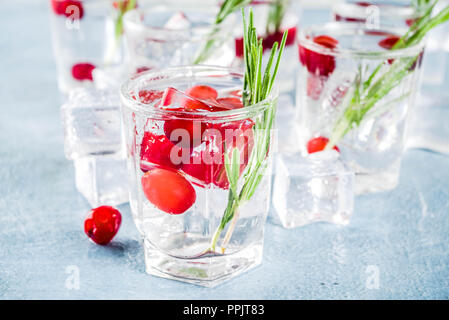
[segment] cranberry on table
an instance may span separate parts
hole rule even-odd
[[[90,63],[77,63],[79,64],[75,64],[72,68],[72,75],[74,79],[81,81],[85,80],[92,81],[93,81],[92,71],[96,68],[95,67],[94,65]]]
[[[101,206],[91,210],[85,219],[84,224],[84,228],[85,232],[90,239],[96,243],[101,245],[105,245],[109,243],[117,233],[120,227],[121,223],[121,216],[120,212],[116,209],[112,207],[108,206]]]
[[[307,146],[307,150],[309,154],[317,152],[323,151],[327,144],[329,140],[328,138],[320,136],[320,137],[313,138],[308,141]],[[333,149],[339,152],[339,148],[336,146],[334,146]]]
[[[174,215],[181,214],[188,210],[196,201],[196,194],[194,189],[186,178],[176,171],[170,169],[158,168],[154,168],[144,174],[141,179],[142,189],[144,194],[148,200],[152,204],[162,211]]]

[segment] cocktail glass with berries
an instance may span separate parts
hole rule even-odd
[[[126,61],[131,74],[151,69],[174,66],[184,65],[201,64],[223,66],[230,66],[234,57],[233,53],[231,32],[235,22],[235,15],[230,15],[221,23],[215,25],[214,20],[218,8],[211,5],[193,7],[186,4],[177,4],[172,6],[156,5],[130,11],[124,15],[124,24],[126,44]]]
[[[297,105],[298,129],[304,153],[312,153],[333,148],[339,152],[356,174],[356,193],[362,193],[393,189],[398,182],[400,162],[403,149],[404,135],[408,111],[414,102],[420,71],[423,45],[417,45],[402,49],[393,48],[404,30],[389,27],[374,29],[351,23],[337,23],[315,26],[302,30],[299,35],[299,51],[300,67],[297,86]]]
[[[103,0],[88,1],[84,0],[50,0],[50,16],[53,48],[58,74],[58,86],[61,92],[65,94],[75,87],[91,87],[94,79],[93,74],[95,68],[120,64],[122,57],[121,41],[122,25],[122,18],[124,11],[129,10],[128,5],[133,7],[137,4],[135,0],[123,0],[119,1]]]
[[[241,90],[243,81],[242,75],[229,69],[218,67],[195,66],[170,68],[159,71],[141,73],[124,84],[121,89],[122,110],[127,146],[130,183],[130,202],[135,224],[144,238],[146,269],[150,274],[206,286],[213,286],[261,263],[264,227],[269,204],[272,144],[272,130],[263,129],[275,111],[276,97],[272,95],[267,99],[255,105],[243,107]],[[236,199],[236,189],[245,186],[241,189],[244,194]]]
[[[268,60],[271,48],[275,42],[280,43],[285,30],[287,30],[288,34],[283,54],[283,58],[279,67],[279,74],[277,78],[277,82],[280,92],[286,92],[294,89],[295,73],[296,69],[295,64],[297,56],[297,51],[295,44],[299,19],[299,14],[301,9],[298,1],[280,0],[268,0],[266,1],[253,1],[246,10],[253,10],[255,19],[254,24],[258,31],[260,32],[259,37],[263,39],[264,55],[264,63]],[[244,56],[243,43],[243,36],[242,29],[236,32],[234,48],[236,59],[234,63],[235,66],[243,65]]]

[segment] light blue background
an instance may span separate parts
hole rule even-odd
[[[353,219],[348,227],[341,228],[326,224],[316,224],[293,230],[285,230],[272,224],[267,225],[263,265],[215,288],[209,289],[150,276],[144,273],[143,251],[127,205],[120,207],[123,217],[122,228],[111,245],[104,247],[90,243],[83,231],[83,219],[89,208],[87,203],[75,189],[72,164],[64,158],[55,69],[52,55],[47,3],[43,1],[2,1],[0,15],[0,297],[6,299],[206,299],[288,299],[383,298],[418,299],[449,298],[449,160],[447,156],[419,150],[410,150],[405,153],[399,187],[392,192],[360,197],[356,201]],[[80,272],[80,290],[66,289],[67,267],[76,265]],[[379,270],[379,289],[369,289],[366,285],[374,270]]]

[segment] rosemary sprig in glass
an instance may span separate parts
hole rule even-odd
[[[220,30],[219,25],[221,23],[232,13],[241,8],[242,8],[251,3],[252,0],[225,0],[222,4],[219,11],[216,16],[213,29],[208,36],[209,39],[200,50],[194,59],[193,64],[199,64],[203,62],[209,58],[213,53],[216,47],[220,44],[220,40],[216,38],[216,37]]]
[[[116,51],[120,44],[121,39],[123,32],[123,17],[126,12],[135,8],[136,6],[136,0],[122,0],[116,2],[116,8],[118,11],[117,16],[115,22],[114,32],[115,36],[114,42],[112,46],[109,50],[106,55],[105,62],[106,65],[110,63],[114,57]]]
[[[336,123],[333,130],[325,150],[330,150],[351,130],[355,127],[359,126],[367,113],[384,97],[394,88],[408,75],[414,71],[414,65],[417,64],[421,54],[411,57],[394,59],[394,61],[383,74],[379,74],[382,69],[383,63],[379,64],[367,79],[366,81],[362,82],[362,68],[360,68],[354,82],[354,91],[351,99],[347,100],[349,103]],[[432,12],[434,7],[438,1],[434,1],[426,10],[421,18],[417,20],[401,38],[396,43],[392,48],[392,50],[407,48],[419,44],[428,32],[435,27],[449,20],[449,5],[440,11],[435,17],[432,17]]]
[[[266,159],[271,140],[271,131],[274,122],[276,110],[275,105],[270,105],[265,110],[262,117],[256,120],[253,129],[254,146],[252,150],[246,171],[242,179],[241,187],[239,189],[240,167],[240,152],[238,148],[233,148],[229,155],[225,153],[225,168],[230,186],[229,190],[228,203],[220,223],[212,238],[209,250],[215,252],[216,245],[221,233],[230,221],[231,223],[221,245],[221,253],[223,253],[232,235],[239,213],[239,207],[250,200],[262,179],[267,165]],[[243,105],[247,107],[258,103],[268,98],[272,90],[287,37],[287,30],[283,35],[282,40],[278,50],[278,42],[274,43],[270,56],[264,71],[262,65],[263,45],[257,34],[253,21],[253,14],[251,9],[249,15],[249,23],[247,24],[244,12],[242,8],[244,31],[244,52],[245,70],[243,92]]]
[[[267,35],[280,31],[281,25],[287,9],[290,0],[273,0],[273,2],[270,6],[267,22],[266,31]]]

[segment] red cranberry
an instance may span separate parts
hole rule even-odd
[[[309,154],[317,152],[323,151],[327,144],[329,140],[328,138],[319,136],[321,137],[319,137],[310,139],[307,144],[307,150]],[[335,145],[333,149],[339,152],[340,151],[338,147],[336,146]]]
[[[187,179],[177,171],[161,168],[154,168],[144,174],[141,179],[142,189],[147,199],[155,206],[162,211],[173,215],[181,214],[188,210],[196,201],[196,194],[195,190]]]
[[[102,206],[91,210],[87,216],[84,222],[84,228],[85,232],[90,239],[96,243],[101,245],[105,245],[109,243],[117,233],[120,227],[121,223],[121,215],[119,211],[112,207],[108,206]]]
[[[301,63],[307,68],[309,72],[319,76],[327,77],[334,71],[336,66],[335,57],[326,54],[322,54],[308,49],[300,45],[299,46],[299,58]],[[321,35],[314,38],[313,41],[318,44],[329,49],[333,49],[337,47],[339,41],[329,36],[325,35]]]
[[[55,14],[60,15],[64,15],[67,17],[72,17],[75,19],[80,19],[82,18],[84,14],[84,10],[81,2],[79,1],[67,0],[51,0],[51,5],[53,10]]]
[[[72,74],[73,78],[80,81],[85,80],[93,81],[92,72],[95,68],[94,64],[88,63],[77,63],[79,64],[75,64],[72,68]]]
[[[391,50],[395,44],[399,41],[400,37],[393,35],[391,35],[379,41],[378,45],[383,48],[387,50]]]

